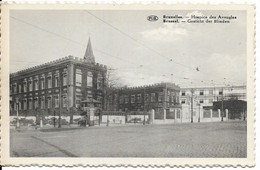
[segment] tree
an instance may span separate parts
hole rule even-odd
[[[106,81],[104,87],[104,96],[105,102],[104,106],[105,110],[109,110],[110,108],[109,102],[109,98],[112,97],[116,89],[120,88],[125,87],[123,84],[121,79],[117,76],[117,71],[115,70],[117,69],[109,68],[108,67],[106,77]]]

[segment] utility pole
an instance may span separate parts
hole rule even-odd
[[[221,121],[223,121],[224,111],[223,113],[224,109],[223,111],[223,107],[224,93],[224,88],[222,88],[222,108]]]
[[[62,86],[61,88],[62,83],[61,79],[61,75],[59,72],[59,81],[60,79],[59,84],[59,122],[58,120],[59,124],[58,122],[58,128],[61,128],[61,103],[62,105],[61,100],[61,94]]]
[[[200,103],[198,104],[199,106],[199,113],[198,122],[200,122]]]
[[[193,97],[194,91],[192,87],[191,92],[191,123],[193,123]]]
[[[17,119],[16,124],[16,128],[19,128],[19,110],[18,112],[19,108],[19,99],[17,98],[16,102],[17,108],[16,106],[17,114]]]

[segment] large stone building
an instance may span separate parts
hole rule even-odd
[[[114,111],[122,111],[126,112],[131,111],[149,111],[153,109],[157,112],[164,109],[169,110],[174,108],[180,110],[181,106],[180,107],[179,99],[180,87],[172,83],[160,83],[158,84],[150,85],[146,86],[115,89],[111,94],[106,97],[108,97],[107,106],[107,110]]]
[[[107,68],[101,64],[95,63],[95,58],[92,49],[90,40],[89,40],[84,59],[69,56],[61,59],[23,70],[10,74],[10,105],[11,115],[15,113],[18,108],[19,112],[19,115],[30,115],[45,114],[50,115],[57,114],[61,110],[62,114],[71,113],[67,110],[74,107],[78,107],[84,100],[87,104],[88,101],[97,103],[102,108],[104,104],[104,87]]]

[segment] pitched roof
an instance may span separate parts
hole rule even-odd
[[[95,57],[93,53],[91,42],[90,38],[89,38],[87,47],[84,57],[85,61],[86,59],[88,63],[95,63]]]

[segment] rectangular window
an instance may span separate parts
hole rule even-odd
[[[33,89],[33,83],[31,79],[29,82],[29,91],[32,91]]]
[[[63,96],[63,107],[67,107],[67,97],[65,96]]]
[[[39,104],[38,102],[38,98],[37,96],[34,100],[34,108],[37,109]]]
[[[34,86],[35,90],[38,90],[39,88],[39,83],[38,79],[35,79],[34,82]]]
[[[14,110],[17,110],[17,104],[18,103],[14,102]]]
[[[87,79],[87,87],[93,87],[93,76],[92,72],[88,72]]]
[[[141,94],[137,94],[137,103],[141,103]]]
[[[64,74],[63,77],[63,86],[67,86],[67,74]]]
[[[126,105],[129,101],[129,96],[127,95],[125,95],[124,99]]]
[[[29,109],[32,109],[32,99],[30,97],[29,102]]]
[[[57,74],[55,77],[55,87],[58,87],[59,85],[59,76]]]
[[[145,101],[148,102],[149,100],[149,94],[145,94]]]
[[[54,100],[55,104],[55,108],[58,108],[59,106],[59,96],[55,96]]]
[[[100,74],[98,74],[97,81],[97,89],[102,89],[103,85],[103,76]]]
[[[22,110],[22,103],[23,102],[19,101],[19,110]]]
[[[18,92],[21,93],[22,91],[22,87],[20,83],[18,86]]]
[[[16,94],[17,92],[17,87],[16,82],[13,86],[13,93]]]
[[[81,99],[81,95],[76,95],[75,101],[77,109],[78,108],[80,107]]]
[[[80,69],[76,69],[76,86],[82,86],[82,73]]]
[[[50,95],[47,99],[47,108],[51,108],[52,102]]]
[[[181,95],[184,96],[185,96],[185,92],[181,92]]]
[[[119,99],[119,103],[122,104],[124,103],[124,96],[122,94]]]
[[[48,88],[52,88],[52,78],[53,77],[49,76],[47,78],[47,84]]]
[[[45,97],[41,97],[41,109],[44,109],[45,107]]]
[[[200,103],[204,103],[204,101],[202,100],[200,100]]]
[[[27,110],[27,99],[24,99],[23,102],[23,109],[26,110]]]
[[[118,95],[116,94],[114,94],[114,103],[117,104],[118,102]]]
[[[181,103],[184,104],[187,102],[185,100],[181,100]]]
[[[45,79],[43,78],[41,78],[41,89],[45,89]]]
[[[80,74],[76,74],[76,86],[81,86],[82,84],[82,75]]]
[[[23,91],[26,92],[27,92],[27,82],[25,80],[23,83]]]
[[[219,95],[223,95],[223,91],[219,91]]]
[[[200,91],[200,95],[204,95],[204,91]]]
[[[135,95],[131,95],[131,103],[135,103]]]
[[[163,92],[159,92],[158,95],[158,101],[161,102],[162,102],[164,97]]]
[[[151,93],[151,102],[155,102],[155,93]]]

